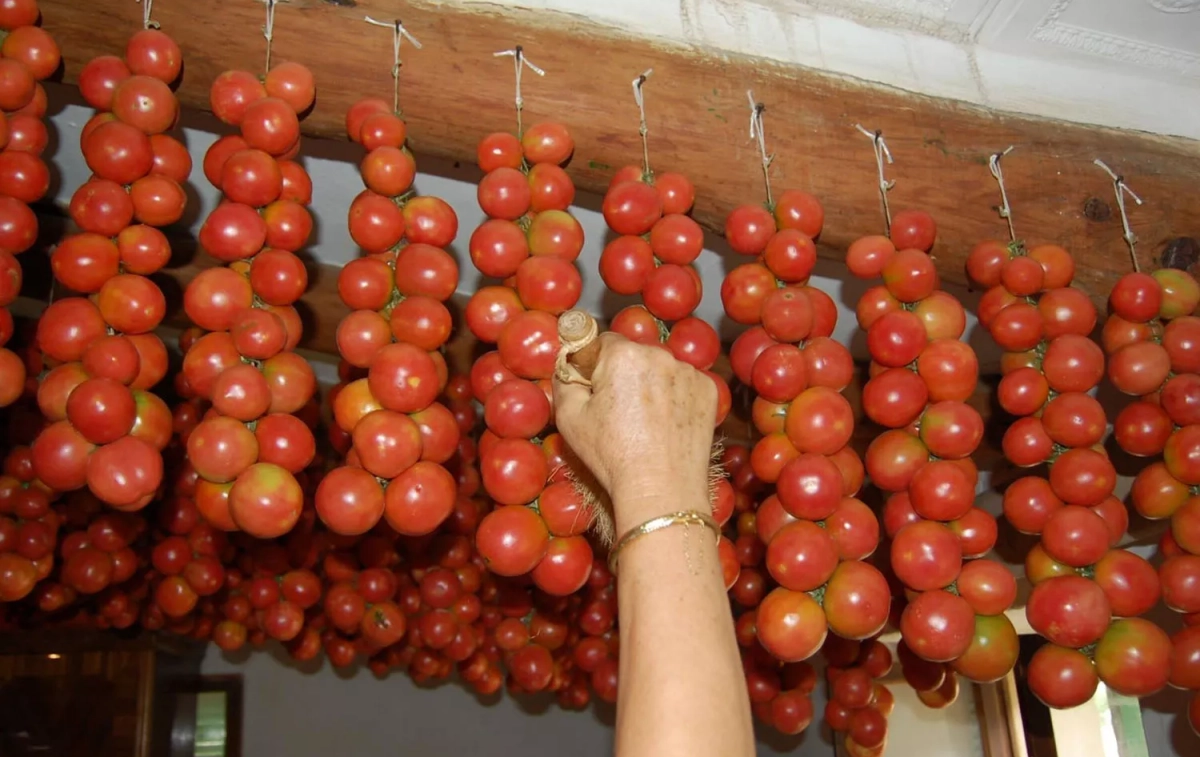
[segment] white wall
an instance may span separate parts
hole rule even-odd
[[[581,712],[565,711],[547,697],[520,701],[505,695],[482,700],[456,682],[422,689],[398,671],[381,680],[364,668],[356,667],[353,673],[337,672],[324,660],[298,665],[276,644],[266,650],[226,655],[210,644],[200,670],[204,675],[239,674],[244,677],[243,754],[247,757],[295,757],[366,756],[443,757],[451,755],[546,757],[611,757],[614,707],[600,704]],[[817,723],[799,737],[786,737],[774,732],[760,734],[757,753],[762,757],[786,754],[802,757],[833,757],[833,745]],[[824,707],[823,685],[815,692],[814,705],[818,722]]]
[[[1195,40],[1200,28],[1200,4],[1185,0],[842,0],[575,0],[469,0],[477,4],[542,9],[568,13],[627,30],[717,52],[766,58],[927,94],[1030,115],[1200,138],[1200,58]],[[526,49],[536,63],[536,45]]]

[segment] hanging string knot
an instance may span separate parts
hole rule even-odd
[[[1015,148],[1011,145],[1002,151],[994,153],[989,157],[989,171],[998,184],[1001,196],[1001,204],[997,209],[999,216],[1007,221],[1011,243],[1016,241],[1015,230],[1010,206],[1006,191],[1006,187],[1000,162],[1003,157],[1007,155]]]
[[[264,73],[270,73],[275,12],[277,4],[290,2],[292,0],[261,0],[266,7],[266,21],[262,28],[266,43],[266,51]]]
[[[393,59],[391,74],[394,81],[393,94],[393,110],[399,115],[399,80],[402,63],[400,55],[402,40],[407,39],[416,49],[421,49],[422,45],[403,25],[399,18],[389,22],[377,20],[367,15],[364,20],[370,24],[390,29],[393,33]]]
[[[1135,272],[1140,271],[1136,250],[1137,237],[1132,230],[1128,217],[1125,202],[1126,195],[1133,199],[1138,206],[1144,202],[1125,182],[1123,175],[1115,173],[1103,160],[1097,158],[1093,162],[1108,174],[1113,183],[1114,191],[1123,229],[1123,237],[1128,245],[1133,266]]]
[[[763,115],[766,109],[765,103],[755,101],[752,90],[747,90],[747,95],[750,107],[750,126],[749,131],[751,140],[757,140],[761,161],[768,205],[773,206],[772,188],[770,183],[769,170],[775,156],[767,152],[765,141],[765,131],[763,121]]]
[[[888,181],[885,175],[885,164],[894,164],[892,155],[885,141],[881,130],[870,131],[860,124],[855,124],[855,128],[861,133],[871,139],[877,167],[881,203],[885,219],[885,231],[890,234],[891,217],[887,194],[896,185],[894,180]]]
[[[545,76],[545,71],[528,60],[524,53],[521,45],[516,45],[514,48],[494,53],[494,57],[512,56],[514,60],[515,84],[515,104],[517,113],[518,137],[522,135],[522,118],[523,102],[521,86],[522,70],[527,68],[540,76]]]
[[[143,23],[144,29],[160,29],[160,24],[152,19],[152,10],[153,0],[135,0],[138,2],[143,4]]]

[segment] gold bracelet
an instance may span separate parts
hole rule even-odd
[[[678,511],[654,518],[632,529],[622,536],[610,553],[608,564],[611,572],[616,575],[617,558],[622,549],[643,536],[676,525],[682,525],[686,526],[701,525],[710,529],[719,543],[721,535],[721,528],[711,515],[695,511]]]

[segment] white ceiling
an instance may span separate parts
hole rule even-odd
[[[477,2],[563,11],[638,33],[665,37],[697,47],[776,59],[919,92],[1032,115],[1200,138],[1200,0],[606,0],[471,0]]]

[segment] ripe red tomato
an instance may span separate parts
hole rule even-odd
[[[827,457],[817,454],[803,454],[787,462],[780,471],[776,483],[779,502],[790,515],[812,521],[821,521],[833,514],[843,500],[843,481],[840,469]]]
[[[1094,642],[1105,632],[1111,618],[1111,606],[1100,586],[1094,582],[1076,575],[1064,575],[1050,578],[1035,585],[1026,606],[1026,616],[1034,630],[1055,644],[1078,649]]]
[[[536,511],[520,505],[501,506],[487,515],[480,523],[476,538],[476,547],[492,572],[504,576],[518,576],[533,570],[546,554],[550,540],[546,526]]]
[[[68,236],[51,254],[51,268],[56,278],[67,287],[78,292],[91,293],[99,291],[103,284],[118,273],[120,261],[117,246],[109,239],[93,233],[86,233]],[[0,301],[12,299],[4,295],[0,295]],[[13,292],[19,291],[19,279]],[[18,278],[21,270],[17,266],[16,270]]]
[[[847,560],[840,563],[826,585],[823,606],[829,628],[841,637],[849,639],[867,639],[880,632],[887,622],[891,601],[891,593],[886,579],[880,571],[867,563],[856,560]]]
[[[88,459],[87,470],[88,487],[98,498],[116,508],[124,510],[137,510],[147,505],[162,481],[163,467],[161,453],[145,440],[131,436],[125,436],[96,450]]]
[[[878,318],[869,328],[867,334],[867,345],[873,359],[882,365],[890,367],[904,367],[915,361],[929,341],[924,326],[918,316],[908,311],[896,310],[887,313]]]
[[[648,232],[663,214],[663,200],[654,187],[639,180],[621,182],[611,186],[605,195],[602,205],[602,211],[608,226],[618,234],[638,236]]]
[[[200,230],[199,239],[205,250],[214,257],[224,262],[231,262],[252,257],[263,248],[266,238],[266,223],[253,207],[239,203],[229,202],[220,205],[209,214]]]
[[[954,581],[962,565],[962,550],[959,540],[952,531],[943,524],[932,521],[917,521],[900,529],[894,537],[891,553],[891,563],[894,573],[906,586],[917,591],[926,591],[943,588]]]
[[[455,506],[456,486],[454,477],[439,464],[428,460],[422,460],[411,466],[390,482],[385,493],[385,517],[389,526],[400,534],[411,536],[422,536],[432,532],[449,517]]]
[[[890,226],[890,238],[898,250],[909,248],[925,252],[929,251],[933,246],[936,236],[936,224],[931,215],[924,211],[916,210],[904,210],[893,215]]]
[[[919,438],[903,430],[897,429],[886,431],[875,438],[868,447],[864,462],[867,473],[875,484],[885,491],[894,492],[906,490],[914,473],[927,463],[929,455],[928,450]]]
[[[721,287],[721,298],[726,314],[737,323],[752,325],[760,322],[763,304],[769,294],[777,288],[775,277],[767,267],[759,263],[747,263],[736,268],[724,277]]]
[[[765,597],[759,606],[756,616],[757,636],[764,648],[778,659],[788,662],[797,662],[809,658],[819,650],[826,637],[828,628],[822,608],[807,593],[790,591],[784,588],[776,588]]]
[[[1079,651],[1047,643],[1036,651],[1028,664],[1026,674],[1032,692],[1049,707],[1066,708],[1077,706],[1091,699],[1095,692],[1099,681],[1091,660]]]
[[[799,451],[828,455],[836,453],[848,443],[853,433],[853,411],[848,401],[839,393],[827,387],[813,386],[803,391],[791,402],[786,423],[786,434]]]
[[[1148,561],[1134,553],[1121,549],[1112,549],[1096,564],[1094,579],[1101,587],[1109,601],[1115,617],[1133,617],[1147,612],[1156,605],[1162,594],[1158,575]]]
[[[801,520],[784,526],[773,537],[767,548],[766,563],[771,576],[782,586],[793,591],[811,591],[823,585],[829,580],[838,564],[838,554],[832,539],[822,528],[810,521]]]
[[[1042,543],[1048,554],[1057,561],[1073,567],[1084,567],[1099,562],[1108,550],[1109,544],[1108,530],[1103,519],[1089,508],[1073,505],[1057,509],[1047,520],[1042,531]]]
[[[1051,468],[1049,480],[1054,491],[1065,503],[1086,506],[1096,506],[1112,495],[1116,482],[1116,473],[1113,465],[1106,455],[1091,448],[1070,449],[1058,457]]]
[[[238,527],[255,537],[266,539],[278,537],[291,530],[299,518],[303,502],[303,491],[293,475],[285,469],[274,464],[260,462],[249,466],[238,475],[231,491],[229,501],[231,514]]]
[[[917,655],[934,662],[948,662],[962,656],[968,650],[973,638],[976,619],[971,607],[963,598],[942,590],[920,592],[905,608],[901,617],[900,628],[905,642]]]
[[[1200,555],[1186,554],[1178,554],[1167,557],[1161,565],[1158,572],[1158,578],[1161,583],[1162,597],[1166,605],[1177,612],[1190,613],[1200,612]]]
[[[535,584],[544,591],[553,596],[567,596],[579,590],[587,581],[592,569],[593,553],[588,541],[583,536],[551,537],[546,547],[546,554],[533,569],[531,576]]]

